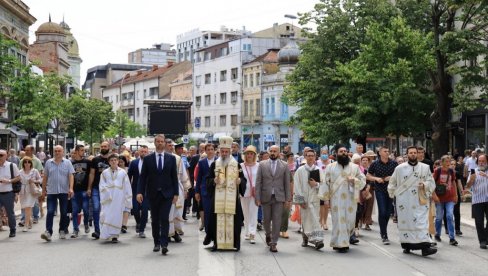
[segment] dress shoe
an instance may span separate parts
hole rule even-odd
[[[9,238],[12,238],[16,236],[16,230],[10,230]]]
[[[270,251],[275,253],[278,252],[276,245],[272,244],[271,246],[270,244]]]
[[[303,240],[301,246],[303,247],[307,247],[308,245],[308,239],[307,238],[303,238]]]
[[[350,244],[354,245],[360,242],[359,241],[357,238],[353,237],[351,237],[349,243],[350,241]]]
[[[173,237],[174,241],[177,243],[183,242],[182,241],[182,239],[178,233],[175,233]]]
[[[162,254],[163,255],[167,255],[168,251],[169,251],[167,247],[165,246],[163,246],[161,250]]]
[[[441,242],[441,240],[440,235],[435,235],[435,239],[437,242]]]
[[[422,249],[422,256],[426,256],[434,254],[437,252],[437,249],[433,248],[425,248],[427,249]]]
[[[211,249],[212,253],[213,252],[217,251],[217,246],[215,245],[213,245]]]
[[[270,246],[271,240],[271,236],[270,235],[266,235],[265,240],[267,245]]]
[[[348,247],[343,247],[345,248],[338,248],[338,252],[341,253],[347,253],[349,249]]]
[[[487,244],[486,242],[481,242],[480,244],[480,248],[483,249],[488,249]]]
[[[204,239],[203,244],[204,246],[205,244],[205,246],[210,244],[211,240],[211,239],[210,235],[207,234]]]
[[[317,243],[316,241],[315,248],[317,250],[319,250],[324,247],[324,243],[322,241],[318,241]]]
[[[405,254],[410,254],[410,252],[411,254],[410,249],[404,249],[403,252]]]
[[[96,232],[94,232],[93,231],[92,236],[95,240],[98,240],[100,236],[100,233]]]
[[[161,248],[161,246],[159,245],[155,245],[153,249],[153,252],[159,252]]]
[[[146,236],[144,232],[139,232],[138,236],[139,234],[139,238],[146,238]]]
[[[139,231],[140,225],[141,224],[136,224],[136,228],[135,229],[136,233],[139,233],[140,229]]]
[[[456,234],[457,236],[461,236],[464,234],[460,231],[456,231],[455,235]]]

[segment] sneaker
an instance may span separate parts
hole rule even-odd
[[[49,242],[51,241],[51,234],[47,231],[45,232],[42,234],[41,233],[41,238]]]
[[[121,228],[121,233],[125,233],[123,234],[127,233],[127,226],[124,226],[124,224]]]
[[[33,224],[38,224],[38,220],[40,220],[38,218],[34,218],[33,220]]]
[[[441,240],[440,235],[435,235],[435,239],[437,242],[441,242]]]
[[[77,238],[79,235],[79,230],[74,230],[72,234],[71,233],[71,238]]]
[[[118,243],[118,238],[117,237],[113,237],[111,240],[112,243]]]
[[[454,239],[450,239],[449,244],[453,246],[457,246],[458,244],[458,242]]]
[[[250,235],[249,242],[250,240],[250,244],[255,244],[256,243],[254,235]]]
[[[139,238],[146,238],[146,236],[144,232],[139,232]]]
[[[462,236],[464,234],[460,231],[456,231],[456,235],[458,236]]]
[[[90,233],[90,226],[85,224],[84,226],[85,232],[86,234]]]
[[[480,248],[483,249],[488,249],[487,244],[486,242],[481,242],[480,244]]]
[[[100,234],[98,232],[94,232],[93,231],[92,236],[95,240],[98,240],[100,238]]]
[[[140,232],[139,227],[140,229],[140,224],[136,224],[135,232],[138,233]]]
[[[257,225],[257,230],[260,231],[264,230],[263,229],[263,226],[261,222],[260,224],[259,221]]]
[[[60,231],[59,234],[59,239],[66,239],[66,235],[65,231]]]
[[[14,229],[15,230],[10,230],[9,238],[12,238],[16,236],[16,230]]]
[[[384,238],[383,237],[382,242],[384,245],[389,245],[390,243],[389,239],[388,238]]]
[[[245,240],[250,240],[250,235],[245,235]]]
[[[22,232],[27,232],[28,231],[28,227],[26,227],[24,226],[22,230]]]

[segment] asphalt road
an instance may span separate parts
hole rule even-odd
[[[166,256],[152,252],[153,243],[149,226],[146,232],[149,238],[141,239],[136,236],[133,219],[130,220],[129,233],[121,235],[119,244],[91,240],[91,234],[81,234],[79,238],[62,240],[55,234],[52,242],[47,243],[39,237],[44,230],[44,218],[30,232],[24,233],[18,227],[16,238],[8,238],[8,231],[0,232],[0,258],[1,262],[0,275],[149,275],[265,275],[392,275],[397,276],[408,275],[412,276],[431,275],[488,275],[488,250],[479,249],[475,229],[465,225],[462,229],[464,236],[458,237],[459,247],[449,246],[447,235],[443,235],[443,241],[438,246],[438,254],[424,258],[416,254],[404,255],[397,239],[396,224],[390,223],[389,227],[390,245],[383,245],[379,236],[378,224],[373,225],[372,231],[361,231],[360,243],[345,254],[336,253],[329,246],[330,229],[326,235],[326,246],[318,252],[313,247],[301,248],[301,234],[297,233],[298,225],[290,222],[290,240],[281,239],[278,244],[279,253],[270,253],[264,242],[264,232],[259,232],[256,244],[252,245],[242,239],[241,252],[211,252],[202,245],[204,233],[198,231],[197,222],[191,216],[186,225],[182,243],[169,245],[170,253]],[[54,228],[57,232],[57,216]]]

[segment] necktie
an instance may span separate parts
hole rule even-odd
[[[159,154],[158,165],[157,170],[158,168],[158,172],[162,173],[162,154]]]

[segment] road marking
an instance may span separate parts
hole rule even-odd
[[[236,270],[235,266],[236,258],[236,253],[232,252],[212,252],[201,245],[203,241],[204,237],[204,232],[199,232],[198,245],[198,268],[197,275],[204,276],[225,276],[236,275]]]
[[[369,244],[375,248],[383,254],[388,257],[395,260],[396,256],[389,252],[385,249],[374,243],[369,241],[365,241]]]
[[[412,274],[416,276],[426,276],[426,274],[424,274],[418,271],[413,271]]]

